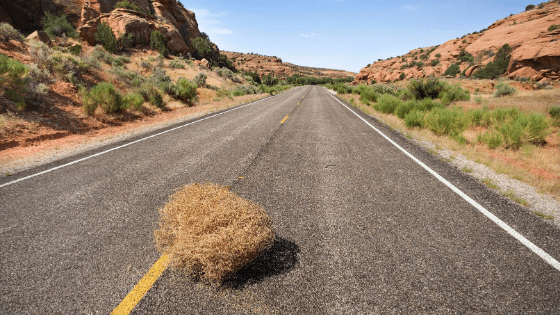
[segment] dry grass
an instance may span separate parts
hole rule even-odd
[[[260,205],[244,199],[231,192],[228,187],[211,184],[198,184],[194,183],[184,187],[170,197],[170,201],[160,211],[160,227],[154,233],[158,250],[169,255],[170,265],[185,271],[194,278],[216,283],[223,280],[251,262],[264,251],[272,246],[275,237],[275,233],[272,227],[272,220]]]

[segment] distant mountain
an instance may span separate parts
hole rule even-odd
[[[225,55],[233,62],[236,69],[242,71],[257,72],[261,77],[265,75],[271,74],[276,77],[286,77],[296,75],[338,78],[355,77],[357,73],[342,70],[338,70],[300,66],[284,62],[279,58],[275,56],[269,56],[254,54],[247,54],[234,52],[222,51],[220,52]]]

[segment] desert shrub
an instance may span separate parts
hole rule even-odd
[[[110,53],[114,53],[118,47],[118,42],[115,36],[111,27],[106,23],[101,23],[98,27],[97,32],[94,37],[97,42],[102,45],[105,50]]]
[[[66,14],[62,13],[58,16],[47,11],[44,11],[45,15],[42,21],[43,31],[52,38],[61,37],[63,33],[68,37],[76,37],[76,32],[74,28],[71,23],[67,19]]]
[[[71,83],[76,84],[82,73],[89,69],[90,65],[80,58],[74,56],[69,54],[65,54],[58,52],[56,52],[50,56],[48,62],[51,71],[56,74],[61,78]]]
[[[488,148],[493,149],[495,149],[501,146],[503,142],[501,134],[497,132],[488,132],[484,134],[479,134],[477,137],[477,142],[487,144]]]
[[[174,69],[185,69],[185,64],[180,61],[176,60],[172,60],[171,62],[170,60],[169,66]]]
[[[0,23],[0,36],[3,36],[5,40],[7,40],[11,39],[19,41],[23,41],[24,39],[23,35],[11,25],[8,23]]]
[[[370,102],[374,102],[378,99],[378,95],[373,89],[369,88],[365,88],[359,95],[360,95],[360,101],[365,104],[369,105]]]
[[[405,90],[405,89],[392,84],[374,84],[369,87],[372,89],[378,94],[390,94],[395,96],[402,92],[401,91]]]
[[[114,58],[112,55],[101,46],[100,45],[96,45],[92,53],[92,57],[96,59],[104,62],[107,64],[112,65]]]
[[[473,73],[473,78],[484,79],[493,79],[497,78],[506,72],[511,58],[511,54],[512,48],[507,44],[503,45],[496,55],[493,62],[489,62],[485,67],[478,70]]]
[[[166,58],[168,55],[168,51],[166,45],[166,40],[162,33],[156,30],[151,32],[150,39],[150,44],[151,48],[156,50],[159,52],[160,58]]]
[[[401,81],[405,79],[406,78],[406,74],[405,73],[401,73],[399,76],[399,80],[401,80]]]
[[[460,73],[460,69],[459,64],[453,64],[449,66],[444,73],[444,76],[450,76],[454,77],[458,74]]]
[[[118,50],[126,50],[132,48],[132,47],[134,43],[134,34],[130,33],[128,34],[121,34],[117,40]]]
[[[398,105],[394,112],[399,118],[404,119],[407,114],[415,108],[416,102],[417,101],[411,100],[410,101],[402,102]]]
[[[439,53],[434,56],[439,59],[440,57],[441,59],[441,54]]]
[[[148,82],[141,84],[141,86],[135,91],[143,97],[145,101],[147,101],[152,105],[159,108],[163,108],[165,105],[163,101],[163,99],[158,89],[152,84]]]
[[[247,95],[258,94],[259,92],[258,88],[254,86],[250,85],[252,86],[238,86],[234,88],[233,95],[236,96],[240,96]]]
[[[387,113],[391,114],[395,112],[396,108],[403,102],[397,98],[393,96],[388,94],[385,94],[380,97],[378,101],[374,106],[374,108],[378,111],[383,113]]]
[[[410,128],[419,127],[423,127],[424,125],[424,113],[416,109],[412,109],[409,113],[405,115],[404,120],[406,126]]]
[[[160,216],[159,228],[154,233],[157,250],[169,256],[169,265],[183,271],[195,279],[217,283],[221,282],[250,263],[273,245],[275,237],[272,220],[262,206],[242,198],[230,191],[228,187],[210,184],[198,184],[194,183],[184,187],[171,196],[169,202],[159,210]]]
[[[477,126],[481,126],[486,127],[490,126],[490,125],[492,121],[492,116],[490,111],[486,109],[479,109],[475,110],[469,111],[470,118],[472,125]]]
[[[142,61],[140,64],[141,67],[147,70],[150,70],[152,67],[151,63],[150,63],[146,61]]]
[[[549,109],[549,113],[551,117],[556,118],[560,118],[560,106],[554,106]]]
[[[226,68],[217,68],[213,71],[215,72],[222,77],[228,79],[233,80],[235,75],[232,71]]]
[[[434,67],[440,64],[440,60],[436,59],[435,59],[430,62],[430,66]]]
[[[268,87],[274,86],[279,84],[279,79],[275,77],[271,74],[269,74],[262,77],[262,83],[265,85],[270,86]]]
[[[439,97],[444,105],[448,105],[453,102],[456,101],[463,101],[470,100],[471,96],[470,95],[470,91],[466,89],[461,88],[459,84],[451,86],[446,86],[442,92],[441,91]]]
[[[205,87],[206,85],[207,76],[205,73],[201,72],[192,80],[197,84],[198,87]]]
[[[424,98],[424,99],[416,101],[415,103],[415,107],[414,108],[419,111],[424,112],[431,111],[433,108],[438,107],[444,107],[443,104],[437,102],[430,98]]]
[[[125,69],[121,67],[113,67],[109,72],[114,75],[115,75],[115,79],[125,84],[130,87],[139,87],[144,81],[144,77],[132,71],[128,71]]]
[[[237,72],[236,71],[235,67],[232,61],[228,59],[226,55],[220,54],[218,58],[218,63],[217,61],[216,67],[220,68],[224,68],[228,69],[233,72]]]
[[[426,115],[425,123],[426,127],[438,135],[442,135],[457,136],[461,134],[467,127],[468,129],[469,121],[467,115],[461,109],[455,108],[451,109],[447,108],[435,108]]]
[[[51,74],[48,69],[43,69],[39,68],[37,64],[31,63],[28,67],[28,72],[27,76],[34,81],[40,83],[48,84],[49,83],[53,83],[55,80],[52,79]]]
[[[113,85],[107,82],[103,82],[95,86],[88,92],[84,93],[83,97],[84,109],[88,115],[93,115],[97,107],[101,107],[104,112],[108,114],[114,113],[123,109],[123,102],[122,95],[116,91]]]
[[[197,37],[199,38],[191,39],[190,41],[191,47],[195,50],[194,57],[199,60],[204,58],[212,52],[212,42],[207,38],[201,37]]]
[[[535,8],[535,5],[531,4],[527,6],[526,7],[525,11],[528,11]]]
[[[166,89],[167,88],[172,84],[172,80],[171,79],[166,73],[166,71],[161,68],[154,68],[152,75],[148,80],[153,84],[157,86],[162,89]]]
[[[40,68],[45,69],[51,69],[51,57],[54,52],[49,46],[42,42],[33,40],[28,44],[30,45],[29,50],[30,54],[32,58],[37,64]]]
[[[27,70],[26,66],[18,61],[10,58],[6,55],[0,54],[0,93],[3,92],[4,96],[13,101],[18,110],[23,110],[27,105],[25,97],[28,93],[27,84],[28,80],[23,77]]]
[[[431,98],[437,98],[442,91],[446,88],[446,83],[435,78],[429,78],[426,80],[422,79],[418,80],[411,80],[407,87],[415,97],[417,99],[423,99],[428,97]]]
[[[474,56],[470,53],[463,49],[458,56],[457,59],[461,61],[462,62],[467,62],[471,63],[474,62]]]
[[[132,107],[136,110],[140,110],[145,100],[144,100],[143,96],[137,93],[131,93],[133,94],[128,94],[122,97],[122,108],[127,109]]]
[[[190,105],[192,105],[198,100],[197,91],[198,85],[195,83],[190,81],[185,78],[180,77],[177,82],[173,88],[174,96],[177,98]]]
[[[68,52],[72,54],[73,55],[77,56],[81,53],[82,49],[82,47],[83,46],[75,44],[77,45],[73,45],[69,47],[68,48]]]
[[[117,2],[114,7],[114,9],[120,8],[137,11],[140,12],[144,12],[138,5],[134,3],[130,3],[130,2],[126,0],[122,0],[122,1]]]
[[[494,94],[495,97],[500,97],[505,96],[512,95],[518,91],[516,89],[505,82],[500,82],[495,86],[496,88],[496,90]]]
[[[560,25],[553,24],[555,25],[551,25],[548,29],[548,31],[552,31],[557,29],[560,28]]]
[[[550,124],[544,115],[535,113],[525,114],[520,112],[516,117],[503,123],[497,127],[498,131],[502,134],[506,146],[510,148],[517,149],[524,143],[532,143],[536,144],[543,143],[545,138],[548,136]]]
[[[216,92],[216,96],[215,100],[221,100],[227,98],[233,99],[233,95],[231,91],[230,91],[225,88],[219,88]]]

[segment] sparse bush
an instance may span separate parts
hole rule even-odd
[[[118,40],[118,49],[121,50],[126,50],[131,49],[134,43],[134,34],[130,33],[128,34],[121,34]]]
[[[265,85],[270,86],[274,86],[279,84],[279,79],[275,77],[271,74],[267,75],[262,77],[262,83]]]
[[[81,53],[82,49],[82,46],[77,44],[69,47],[68,48],[69,53],[71,53],[73,55],[77,56]]]
[[[550,116],[554,118],[560,118],[560,106],[553,106],[555,107],[551,107],[549,111]]]
[[[375,109],[380,112],[384,113],[393,114],[398,106],[403,102],[399,100],[399,99],[393,96],[388,94],[385,94],[380,97],[378,101],[374,106]]]
[[[109,114],[114,113],[123,109],[123,104],[122,95],[116,91],[113,85],[107,82],[103,82],[95,86],[87,93],[83,96],[84,109],[88,115],[94,115],[95,110],[98,106],[102,108],[105,113]]]
[[[130,108],[131,107],[135,109],[136,110],[140,110],[145,100],[144,100],[143,96],[137,93],[131,93],[133,94],[128,94],[124,96],[122,101],[123,105],[122,107],[126,109]]]
[[[481,143],[485,143],[491,149],[495,149],[501,146],[503,142],[501,134],[496,132],[488,132],[484,134],[479,134],[477,137],[477,142]]]
[[[458,56],[457,59],[461,61],[462,62],[467,62],[471,63],[474,62],[474,56],[470,53],[463,49]]]
[[[61,37],[64,33],[68,37],[76,37],[76,33],[74,28],[71,23],[67,19],[66,14],[62,13],[58,16],[47,11],[45,11],[45,16],[42,21],[43,31],[48,34],[50,38]]]
[[[370,102],[375,102],[378,98],[378,94],[372,89],[368,87],[364,87],[366,88],[359,94],[360,96],[360,101],[365,104],[369,105]]]
[[[151,63],[150,63],[146,61],[142,61],[140,65],[143,68],[147,70],[150,70],[152,67]]]
[[[232,71],[226,68],[216,68],[214,71],[219,75],[224,78],[228,79],[233,80],[235,75],[234,74]]]
[[[419,127],[423,127],[424,125],[424,113],[416,109],[414,109],[404,116],[405,125],[410,128]]]
[[[197,84],[198,87],[205,87],[206,85],[207,76],[205,73],[201,72],[192,80]]]
[[[118,42],[115,36],[111,27],[106,23],[101,23],[98,27],[97,32],[94,37],[96,41],[102,45],[107,52],[113,53],[117,50],[118,46]]]
[[[125,0],[121,1],[120,1],[115,4],[114,9],[121,8],[136,11],[141,12],[145,13],[144,12],[138,5],[134,3],[130,3],[129,1]]]
[[[0,36],[4,37],[5,40],[9,40],[12,39],[18,41],[23,41],[24,39],[23,35],[11,25],[8,23],[0,23]]]
[[[173,88],[174,96],[180,99],[187,104],[192,105],[198,100],[197,91],[198,85],[195,83],[190,81],[182,77],[178,79],[176,84]]]
[[[434,56],[439,59],[440,57],[441,59],[441,54],[439,53]]]
[[[492,116],[489,110],[485,109],[478,109],[469,112],[470,116],[471,123],[475,126],[481,126],[486,127],[490,126],[492,120]]]
[[[168,255],[170,265],[184,271],[193,278],[211,282],[218,283],[250,263],[273,245],[275,235],[271,219],[260,205],[244,199],[230,191],[228,187],[209,184],[192,184],[186,186],[170,197],[170,201],[159,211],[160,215],[159,229],[154,234],[158,250]]]
[[[181,61],[175,60],[173,60],[169,62],[169,66],[174,69],[185,69],[185,65]]]
[[[125,84],[130,87],[138,87],[143,84],[144,80],[144,77],[132,71],[128,71],[125,69],[121,67],[113,67],[109,72],[114,75],[115,75],[115,79]]]
[[[447,87],[446,83],[435,78],[429,78],[426,80],[422,79],[418,80],[411,80],[409,84],[408,83],[408,88],[415,97],[417,99],[423,99],[428,97],[431,98],[437,98],[442,91]]]
[[[100,45],[96,45],[92,53],[92,57],[98,60],[105,62],[105,63],[110,65],[112,64],[114,59],[112,55],[108,52],[101,46]]]
[[[209,55],[212,51],[212,42],[207,38],[201,37],[197,37],[199,38],[191,39],[190,41],[192,48],[195,50],[194,57],[199,60],[204,58]]]
[[[150,39],[150,44],[151,48],[156,50],[159,52],[160,58],[166,58],[168,55],[168,51],[166,45],[166,40],[162,33],[156,30],[151,32]]]
[[[398,105],[394,113],[400,118],[403,119],[405,118],[407,114],[415,108],[416,102],[415,100],[409,100],[411,101],[402,102]]]
[[[436,59],[435,59],[430,62],[430,66],[434,67],[440,64],[440,60]]]
[[[526,11],[528,11],[535,8],[535,5],[531,4],[527,6],[525,10]]]
[[[40,83],[48,84],[49,83],[53,83],[54,81],[51,77],[50,73],[47,69],[43,69],[39,68],[37,64],[31,63],[28,67],[28,77],[34,81]]]
[[[258,88],[254,86],[250,85],[252,86],[238,86],[234,89],[233,94],[235,96],[240,96],[247,95],[258,94],[259,92]]]
[[[230,91],[225,88],[219,88],[216,92],[216,96],[215,100],[221,100],[227,98],[233,99],[233,95],[231,91]]]
[[[401,73],[399,76],[399,80],[401,80],[401,81],[405,79],[406,78],[406,74],[405,73]]]
[[[163,108],[165,105],[163,101],[163,99],[160,93],[156,87],[153,84],[149,83],[143,83],[136,91],[136,92],[143,96],[144,99],[150,103],[150,104],[159,108]]]
[[[495,86],[496,88],[496,90],[494,94],[494,97],[500,97],[505,96],[512,95],[518,91],[516,89],[505,82],[500,82]]]
[[[560,25],[559,25],[553,24],[555,25],[551,25],[548,29],[549,33],[551,31],[557,30],[556,29],[560,28]]]
[[[467,115],[460,109],[456,108],[451,109],[447,108],[435,108],[427,114],[425,122],[426,127],[438,135],[447,135],[455,137],[459,135],[468,128],[469,122]]]
[[[424,98],[424,99],[416,101],[415,105],[415,109],[419,111],[424,112],[430,111],[434,108],[439,107],[444,107],[443,104],[437,102],[430,98]]]
[[[49,46],[39,41],[34,40],[30,42],[30,46],[29,51],[32,58],[37,64],[39,68],[44,69],[51,69],[51,61],[50,56],[55,53]]]
[[[460,73],[460,68],[459,64],[451,64],[447,69],[444,74],[444,76],[450,76],[454,77],[458,74]]]
[[[171,78],[166,74],[166,71],[161,68],[155,68],[152,73],[152,75],[148,80],[153,84],[163,89],[164,89],[169,86],[172,82]]]
[[[501,124],[497,128],[502,135],[506,146],[510,148],[517,149],[524,143],[530,143],[539,144],[544,142],[544,140],[549,133],[549,123],[544,115],[535,113],[525,114],[520,112],[515,118]]]
[[[440,93],[439,97],[444,105],[448,105],[455,101],[463,101],[470,100],[471,96],[470,95],[470,91],[466,89],[462,89],[459,84],[451,86],[446,86],[442,92]]]

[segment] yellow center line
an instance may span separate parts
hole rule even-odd
[[[159,259],[151,268],[148,272],[129,293],[125,298],[113,311],[110,315],[128,315],[141,300],[166,268],[168,260],[168,256],[164,254]]]
[[[287,120],[289,116],[287,116],[281,121],[281,125],[282,124]]]

